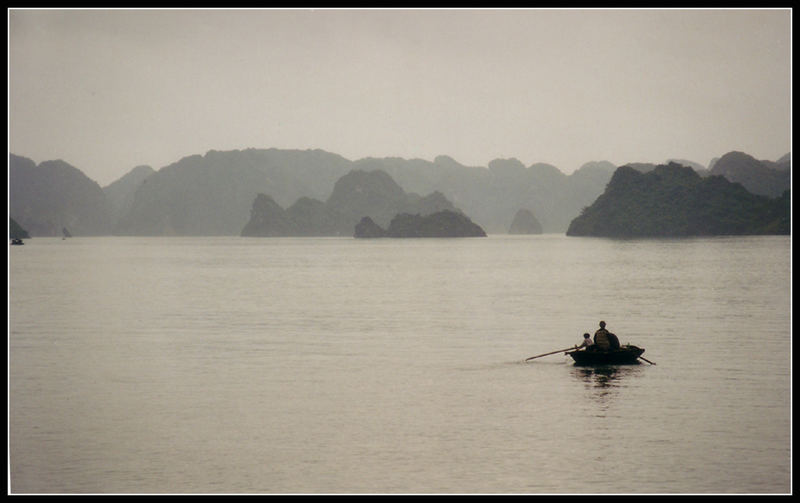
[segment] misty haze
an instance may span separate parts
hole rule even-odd
[[[791,10],[372,9],[70,10],[9,9],[9,493],[17,494],[786,494],[791,492],[791,63]]]

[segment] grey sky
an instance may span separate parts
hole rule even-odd
[[[486,166],[491,159],[516,157],[526,165],[546,161],[568,174],[587,161],[658,162],[677,157],[705,164],[733,149],[772,161],[791,150],[791,10],[108,10],[9,10],[9,151],[36,160],[64,159],[104,186],[141,163],[159,169],[187,155],[240,148],[319,148],[351,158],[396,156],[431,160],[446,154],[465,165]]]

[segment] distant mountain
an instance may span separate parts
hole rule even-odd
[[[647,173],[655,169],[657,165],[653,163],[633,162],[625,164],[630,167],[642,173]]]
[[[242,236],[253,237],[270,237],[295,236],[300,233],[298,227],[287,214],[285,209],[276,203],[270,196],[263,194],[258,194],[253,203],[250,220],[247,223],[241,233]]]
[[[9,239],[29,239],[30,237],[29,233],[23,228],[12,218],[10,218],[9,225]]]
[[[267,194],[258,194],[253,203],[250,219],[243,228],[241,235],[253,237],[284,236],[352,236],[356,225],[364,217],[368,217],[379,225],[387,225],[397,214],[406,212],[425,215],[444,210],[459,211],[440,193],[433,193],[424,197],[411,193],[406,193],[386,172],[353,170],[336,181],[332,193],[326,202],[304,197],[285,210]]]
[[[222,152],[210,151],[204,155],[189,156],[153,172],[148,167],[138,167],[103,189],[110,207],[111,232],[120,235],[237,235],[248,220],[254,199],[258,193],[269,194],[279,206],[288,207],[303,197],[324,202],[330,195],[334,183],[351,170],[383,171],[390,175],[407,194],[436,194],[471,215],[480,225],[493,232],[504,233],[517,210],[525,206],[536,214],[546,232],[563,232],[573,216],[600,194],[615,168],[609,163],[589,163],[568,177],[551,165],[539,163],[527,168],[515,159],[496,159],[487,167],[467,167],[446,156],[439,156],[432,162],[417,159],[369,158],[353,161],[319,150],[248,149]],[[386,215],[380,225],[387,225],[392,215]],[[419,202],[437,205],[433,199]]]
[[[672,163],[658,166],[650,172],[643,173],[629,166],[622,166],[616,170],[604,193],[572,221],[567,231],[568,236],[638,237],[773,234],[788,234],[790,215],[789,191],[785,191],[780,198],[773,199],[753,194],[737,183],[733,183],[721,176],[702,177],[691,168]]]
[[[121,235],[239,235],[250,217],[257,193],[266,194],[293,219],[308,221],[301,227],[319,233],[347,214],[356,224],[363,215],[353,215],[351,206],[361,204],[360,195],[350,190],[346,199],[334,194],[336,183],[350,171],[385,172],[414,204],[428,213],[443,209],[444,202],[460,209],[489,233],[506,233],[513,218],[522,207],[531,211],[542,226],[542,232],[565,232],[574,218],[603,193],[617,167],[606,161],[588,162],[568,176],[550,164],[538,163],[528,166],[516,159],[495,159],[484,167],[464,166],[448,156],[437,156],[433,162],[418,159],[386,158],[367,158],[354,161],[320,150],[245,149],[189,156],[156,171],[140,166],[101,190],[105,199],[98,197],[96,184],[62,161],[49,161],[37,167],[32,161],[11,154],[9,177],[11,188],[10,209],[21,217],[16,220],[34,235],[58,235],[63,226],[76,235],[111,233]],[[748,156],[727,154],[714,162],[713,170],[755,192],[775,196],[791,179],[791,159],[789,154],[775,162],[754,160]],[[371,207],[378,225],[385,227],[394,216],[386,208],[394,209],[397,188],[388,187]],[[83,182],[86,189],[73,193],[70,184],[58,178],[68,171]],[[628,164],[645,174],[656,168],[653,163]],[[29,190],[31,177],[39,177],[35,185],[49,190]],[[711,172],[691,163],[704,177]],[[322,209],[336,213],[326,216]],[[350,230],[336,229],[348,235]],[[76,210],[90,206],[90,211]],[[24,165],[34,169],[17,169]]]
[[[331,195],[327,202],[327,206],[348,221],[349,232],[352,233],[352,228],[363,216],[369,216],[379,225],[386,225],[399,212],[403,211],[408,204],[408,197],[403,189],[385,172],[381,170],[369,171],[353,170],[336,181]]]
[[[777,197],[790,188],[790,155],[786,155],[778,162],[760,161],[745,153],[734,151],[726,154],[716,161],[710,171],[710,175],[720,175],[732,182],[739,183],[754,194],[767,196],[772,198]]]
[[[133,204],[135,194],[138,189],[146,178],[150,176],[155,171],[149,166],[142,165],[134,168],[124,176],[114,182],[103,188],[104,192],[112,210],[112,219],[115,223],[125,214],[130,211]]]
[[[112,225],[111,208],[103,191],[98,184],[87,177],[78,169],[60,160],[42,162],[37,166],[31,159],[9,154],[9,212],[11,217],[34,237],[45,236],[62,236],[63,229],[67,227],[74,236],[110,235]]]
[[[351,169],[351,162],[337,155],[318,150],[267,150],[250,149],[221,152],[211,150],[203,156],[197,155],[184,158],[149,175],[135,193],[130,210],[121,217],[115,232],[122,235],[238,235],[247,221],[257,193],[270,194],[279,205],[288,206],[301,197],[320,199],[327,197],[335,181]]]
[[[507,233],[512,234],[542,234],[542,226],[530,210],[525,209],[521,209],[516,213]]]
[[[674,163],[684,166],[690,167],[703,176],[702,173],[707,170],[706,167],[699,163],[692,161],[684,159],[679,159],[671,158],[666,161],[667,164]]]
[[[365,216],[356,226],[354,237],[359,238],[377,238],[381,237],[400,238],[449,238],[472,237],[486,237],[486,232],[462,213],[448,210],[444,210],[427,215],[402,213],[395,216],[389,224],[389,228],[385,231],[370,218]]]
[[[538,163],[527,167],[516,159],[495,159],[486,167],[465,167],[448,156],[439,156],[432,162],[417,159],[407,160],[395,158],[378,159],[374,158],[362,159],[354,163],[359,169],[370,170],[380,169],[386,172],[406,190],[419,193],[440,192],[473,219],[478,225],[492,233],[507,233],[509,223],[520,208],[529,208],[541,222],[544,232],[564,232],[572,218],[584,207],[600,195],[616,166],[608,162],[589,162],[568,176],[550,164]]]
[[[389,237],[386,230],[375,223],[370,217],[367,216],[362,218],[360,222],[355,226],[354,237],[357,238],[384,238]]]

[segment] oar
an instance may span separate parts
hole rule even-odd
[[[550,352],[530,357],[525,360],[526,362],[533,359],[545,356],[568,351],[578,348],[576,346],[564,349]]]
[[[652,362],[641,356],[639,356],[639,358],[652,365],[657,365],[653,362]]]

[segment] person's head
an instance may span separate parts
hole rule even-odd
[[[583,337],[588,339],[589,337],[590,339],[590,335],[589,333],[585,333],[584,332]]]
[[[599,325],[601,328],[605,328],[606,324],[605,321],[601,321],[600,320]]]

